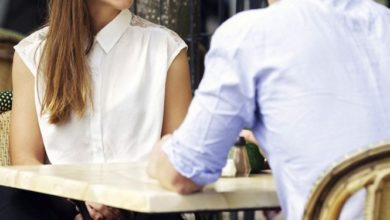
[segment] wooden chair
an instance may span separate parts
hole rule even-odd
[[[12,82],[11,84],[12,79],[11,77],[12,63],[14,51],[13,46],[17,44],[22,38],[22,36],[21,35],[11,31],[3,29],[0,28],[0,92],[6,90],[11,90],[12,88]]]
[[[12,31],[0,28],[0,166],[8,165],[10,164],[9,151],[9,139],[8,137],[10,121],[10,112],[12,101],[12,78],[11,73],[13,56],[14,52],[13,46],[17,44],[23,37],[23,36],[19,34]]]
[[[11,111],[6,111],[8,112],[0,113],[0,166],[3,166],[10,165],[9,148],[9,133],[10,119]]]
[[[351,156],[346,158],[342,162],[337,164],[322,176],[316,184],[310,196],[304,212],[303,220],[329,220],[338,219],[343,206],[348,199],[356,192],[366,187],[367,193],[365,209],[365,220],[386,220],[390,219],[390,143],[383,143],[378,145],[374,145]]]

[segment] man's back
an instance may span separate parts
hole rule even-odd
[[[260,21],[258,28],[263,35],[257,49],[263,53],[258,60],[252,60],[257,71],[254,75],[257,79],[257,102],[261,119],[254,129],[268,156],[279,188],[284,210],[289,219],[299,219],[311,188],[320,173],[334,162],[339,160],[345,155],[367,145],[390,138],[390,14],[388,10],[370,1],[360,0],[298,0],[296,1],[286,1],[270,9],[263,18],[269,20],[267,25]],[[355,213],[360,215],[362,203],[354,203],[351,212],[344,213],[346,219],[356,219]]]
[[[324,170],[347,154],[367,145],[390,138],[390,14],[389,10],[369,0],[284,0],[266,9],[241,13],[224,23],[217,31],[213,37],[211,48],[206,57],[206,71],[185,121],[163,147],[175,169],[198,185],[203,185],[215,180],[226,160],[227,152],[242,127],[252,128],[268,157],[276,182],[283,210],[288,219],[301,219],[303,209],[310,191],[315,181]],[[361,219],[362,196],[365,192],[360,192],[343,214],[344,219]]]

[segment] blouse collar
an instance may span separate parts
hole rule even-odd
[[[126,9],[127,10],[122,10],[116,17],[101,30],[97,33],[96,40],[101,46],[105,52],[106,53],[108,53],[118,41],[128,28],[132,18],[132,15],[130,11]]]

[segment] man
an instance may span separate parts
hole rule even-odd
[[[256,136],[269,160],[284,214],[287,219],[301,219],[310,191],[318,177],[333,163],[340,160],[345,155],[367,145],[390,139],[390,13],[388,9],[370,0],[282,0],[266,9],[244,12],[230,19],[219,28],[213,37],[210,50],[207,55],[205,75],[197,91],[185,120],[181,126],[172,136],[164,137],[155,147],[149,166],[149,174],[156,178],[167,188],[184,194],[196,191],[206,184],[216,181],[220,174],[230,148],[242,128],[251,128]],[[342,213],[342,219],[362,219],[363,190],[348,202]]]

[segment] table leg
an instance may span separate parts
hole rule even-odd
[[[203,212],[199,213],[195,213],[195,219],[198,220],[222,220],[222,212]]]
[[[232,211],[230,212],[229,213],[229,220],[238,220],[238,211]]]
[[[83,220],[92,220],[90,216],[87,208],[85,202],[77,200],[72,200],[73,203],[77,206],[79,210]]]
[[[255,218],[255,211],[244,211],[244,220],[254,220]]]

